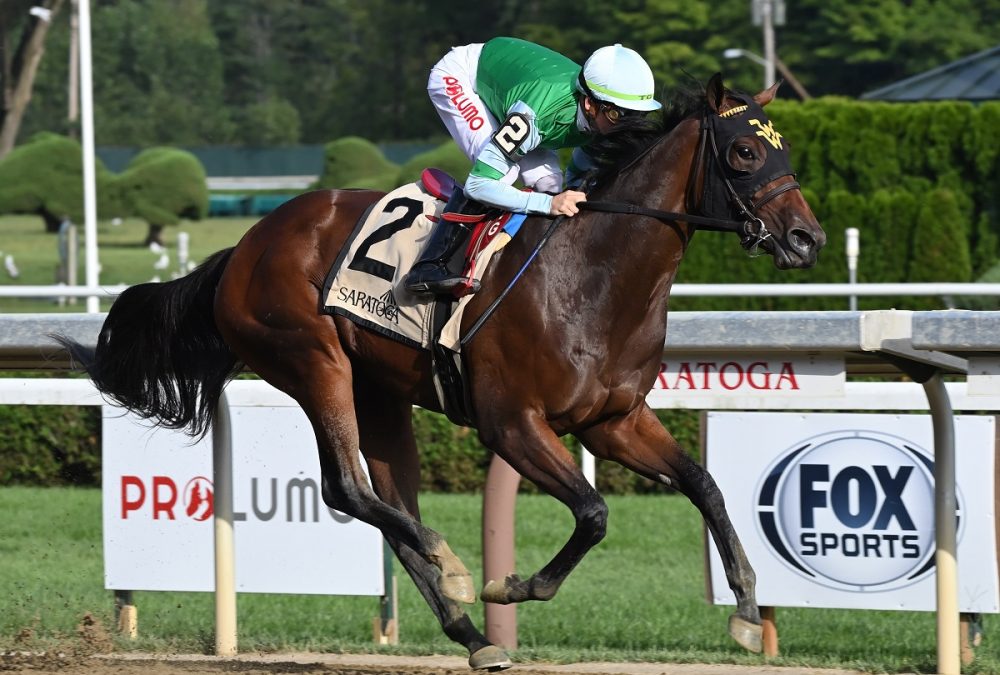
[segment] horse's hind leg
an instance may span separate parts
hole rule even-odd
[[[726,511],[723,497],[714,480],[705,469],[691,459],[663,427],[650,409],[644,405],[626,417],[610,420],[587,430],[579,436],[589,450],[599,457],[613,460],[650,479],[673,487],[689,498],[702,514],[720,552],[729,584],[737,600],[737,611],[730,617],[729,630],[733,638],[747,650],[761,652],[761,620],[755,596],[755,575]]]
[[[412,432],[410,403],[380,395],[376,387],[355,386],[355,396],[362,451],[365,456],[375,492],[382,500],[420,521],[417,498],[420,482],[420,468],[417,449]],[[504,650],[491,644],[474,626],[461,604],[445,596],[439,587],[441,572],[399,539],[386,537],[389,544],[440,622],[446,635],[468,649],[470,667],[498,671],[511,666],[511,661]]]
[[[480,438],[523,476],[569,507],[575,519],[575,527],[568,541],[542,569],[526,580],[512,574],[502,581],[490,580],[480,594],[481,600],[502,604],[532,600],[550,600],[562,583],[589,550],[603,539],[606,533],[607,507],[603,499],[585,479],[574,458],[560,441],[544,419],[529,411],[520,411],[510,416],[497,417],[492,410],[487,424],[480,423]]]
[[[442,571],[439,581],[443,593],[454,600],[470,603],[476,601],[471,575],[439,534],[425,527],[411,516],[379,499],[369,486],[360,464],[359,441],[352,384],[353,370],[349,359],[340,346],[338,333],[330,320],[318,320],[313,324],[297,330],[279,330],[257,323],[242,326],[228,337],[230,344],[240,341],[240,353],[245,363],[262,377],[295,399],[309,418],[316,436],[322,473],[323,498],[327,505],[378,528],[384,535],[402,542]],[[234,322],[248,323],[243,317],[235,317]]]

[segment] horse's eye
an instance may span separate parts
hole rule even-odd
[[[741,159],[749,161],[755,159],[752,151],[749,147],[745,146],[737,146],[737,154]]]

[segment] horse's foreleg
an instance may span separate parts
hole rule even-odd
[[[362,451],[366,458],[373,487],[380,499],[420,521],[417,497],[420,484],[420,468],[418,454],[412,431],[411,404],[384,396],[375,387],[355,386],[355,396]],[[473,624],[460,603],[446,596],[441,589],[441,570],[400,540],[387,536],[387,541],[425,599],[448,637],[468,649],[470,666],[475,669],[500,670],[513,665],[505,651],[489,642]]]
[[[727,513],[721,492],[710,474],[685,453],[648,407],[642,406],[627,416],[607,421],[580,434],[580,438],[589,450],[599,457],[615,461],[643,476],[674,488],[689,498],[702,514],[720,552],[729,584],[737,600],[737,611],[730,617],[729,630],[733,638],[749,651],[761,652],[761,620],[755,596],[755,575]]]
[[[589,550],[603,539],[606,533],[607,507],[603,499],[586,480],[573,457],[543,419],[524,411],[519,419],[506,418],[480,427],[480,435],[484,443],[504,459],[523,476],[569,507],[575,519],[575,527],[570,538],[550,562],[525,581],[513,573],[502,580],[489,580],[480,595],[483,601],[504,604],[529,600],[550,600],[562,583]]]

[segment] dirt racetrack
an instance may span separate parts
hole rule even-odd
[[[116,654],[93,656],[21,652],[0,655],[0,671],[61,675],[220,675],[226,673],[245,675],[310,674],[339,675],[472,675],[464,658],[449,656],[396,656],[372,654],[246,654],[231,658],[191,655]],[[855,671],[758,666],[651,663],[603,663],[545,664],[516,664],[509,675],[844,675],[856,675]]]

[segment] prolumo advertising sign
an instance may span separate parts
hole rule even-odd
[[[230,409],[232,429],[236,591],[345,595],[383,595],[383,539],[376,529],[329,508],[322,502],[320,469],[315,438],[302,410],[294,406],[261,407],[232,405]],[[180,432],[152,428],[116,408],[103,407],[103,509],[106,588],[121,590],[159,590],[214,591],[212,451],[209,438],[196,443]]]
[[[757,595],[760,605],[923,610],[935,610],[934,555],[935,536],[933,430],[929,415],[804,414],[790,413],[708,413],[705,455],[707,466],[722,490],[729,512],[757,575]],[[957,520],[960,612],[1000,612],[998,589],[996,490],[996,428],[993,416],[958,416],[956,421]],[[717,604],[734,604],[714,542],[710,546],[710,597]]]

